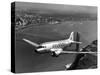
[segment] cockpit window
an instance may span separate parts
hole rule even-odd
[[[45,48],[45,46],[38,46],[40,47],[36,47],[39,48]]]

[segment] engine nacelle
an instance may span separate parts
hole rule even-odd
[[[51,56],[52,55],[54,57],[58,57],[59,56],[56,52],[52,52]]]
[[[61,51],[59,50],[55,51],[53,51],[52,54],[52,56],[57,57],[60,55]]]

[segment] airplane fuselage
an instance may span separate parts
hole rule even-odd
[[[68,39],[61,40],[57,41],[46,42],[44,43],[38,44],[26,39],[23,39],[24,41],[36,47],[35,51],[41,53],[47,52],[51,52],[52,55],[57,56],[62,53],[65,53],[65,51],[63,51],[63,48],[71,45],[72,43],[81,44],[81,42],[75,41],[74,40],[74,32],[71,32],[71,33]]]
[[[52,49],[60,49],[61,47],[61,49],[65,47],[65,46],[69,46],[72,42],[71,40],[62,40],[58,41],[46,42],[39,45],[43,47],[41,48],[37,48],[38,53],[39,52],[52,51]]]

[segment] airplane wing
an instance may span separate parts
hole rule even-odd
[[[93,54],[98,52],[82,52],[70,51],[63,51],[60,53],[66,53],[67,54],[72,53],[72,54],[76,53],[77,54],[81,53],[84,54],[88,53]]]
[[[28,43],[36,47],[40,46],[40,45],[31,41],[27,39],[23,38],[22,40],[23,40]]]

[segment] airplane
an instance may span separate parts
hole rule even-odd
[[[36,50],[34,50],[38,53],[51,52],[51,55],[54,56],[58,56],[62,53],[73,53],[73,50],[72,52],[66,51],[63,50],[64,47],[69,46],[73,43],[77,44],[81,44],[83,42],[74,41],[74,32],[71,32],[71,33],[68,39],[60,40],[56,41],[46,42],[39,44],[33,42],[27,39],[23,38],[22,40],[23,40],[28,43],[31,44],[31,45],[36,47]]]

